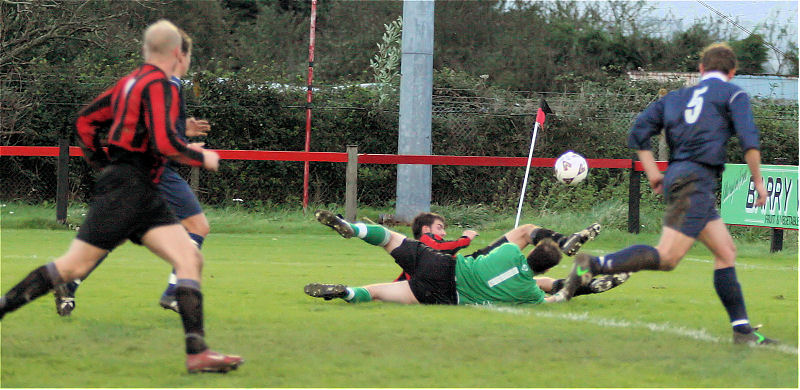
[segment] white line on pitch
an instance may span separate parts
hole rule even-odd
[[[784,271],[797,271],[799,267],[795,266],[779,266],[761,265],[757,265],[742,263],[736,263],[736,268],[745,269],[771,270]],[[689,257],[683,258],[688,261],[706,263],[712,263],[712,260]]]
[[[595,325],[608,327],[627,328],[640,328],[647,329],[653,332],[667,333],[702,341],[714,343],[721,343],[725,342],[722,338],[709,334],[705,329],[692,329],[684,327],[677,327],[667,323],[662,324],[634,321],[612,319],[596,318],[590,317],[587,312],[579,313],[554,313],[542,311],[528,310],[513,307],[489,305],[476,305],[478,308],[516,315],[533,315],[538,317],[551,318],[580,322],[585,322]],[[797,355],[799,350],[790,346],[782,344],[758,346],[758,348],[772,349],[783,353]]]

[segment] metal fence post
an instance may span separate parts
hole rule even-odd
[[[358,150],[357,145],[347,145],[347,151],[348,159],[346,169],[345,215],[345,218],[350,221],[355,221],[357,216],[357,182],[358,160]]]
[[[629,233],[639,234],[640,230],[640,181],[641,173],[635,170],[635,160],[631,159],[629,190],[628,215],[628,229]]]
[[[69,137],[62,132],[58,140],[59,150],[59,154],[57,160],[57,178],[56,201],[56,214],[57,222],[63,224],[67,224],[67,213],[68,193],[69,181],[68,183],[69,167]]]

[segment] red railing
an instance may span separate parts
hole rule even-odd
[[[358,154],[358,164],[418,164],[441,165],[478,166],[497,166],[524,167],[527,161],[526,157],[467,156],[417,155],[368,154]],[[266,151],[252,150],[216,150],[222,159],[237,160],[319,162],[347,162],[347,153],[341,152]],[[0,146],[0,156],[58,156],[58,147],[34,146]],[[629,169],[633,162],[635,171],[643,171],[641,163],[630,159],[587,159],[590,168],[618,168]],[[530,166],[535,167],[553,167],[556,158],[532,158]],[[69,155],[74,157],[84,155],[79,147],[69,147]],[[658,162],[660,170],[665,171],[667,166],[667,161]]]

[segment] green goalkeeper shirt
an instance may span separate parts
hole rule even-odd
[[[459,297],[459,304],[517,303],[526,303],[537,304],[543,302],[545,294],[538,286],[533,277],[533,273],[527,263],[526,257],[515,244],[505,243],[485,255],[480,255],[475,258],[463,256],[459,253],[456,257],[456,285]]]

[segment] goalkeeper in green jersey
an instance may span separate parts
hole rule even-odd
[[[513,229],[487,247],[469,256],[446,254],[380,225],[357,223],[350,223],[328,211],[321,210],[316,212],[317,221],[332,228],[345,238],[358,237],[370,244],[382,247],[392,256],[400,267],[411,276],[410,280],[376,284],[353,288],[342,285],[320,284],[315,283],[307,285],[304,290],[307,295],[327,299],[340,298],[353,303],[375,300],[411,304],[464,304],[561,302],[564,294],[573,292],[560,292],[546,298],[546,293],[553,293],[553,278],[538,284],[534,276],[543,273],[559,263],[563,252],[571,256],[586,242],[594,238],[599,233],[600,225],[593,224],[581,231],[568,236],[530,224]],[[521,250],[533,244],[534,248],[526,257]]]

